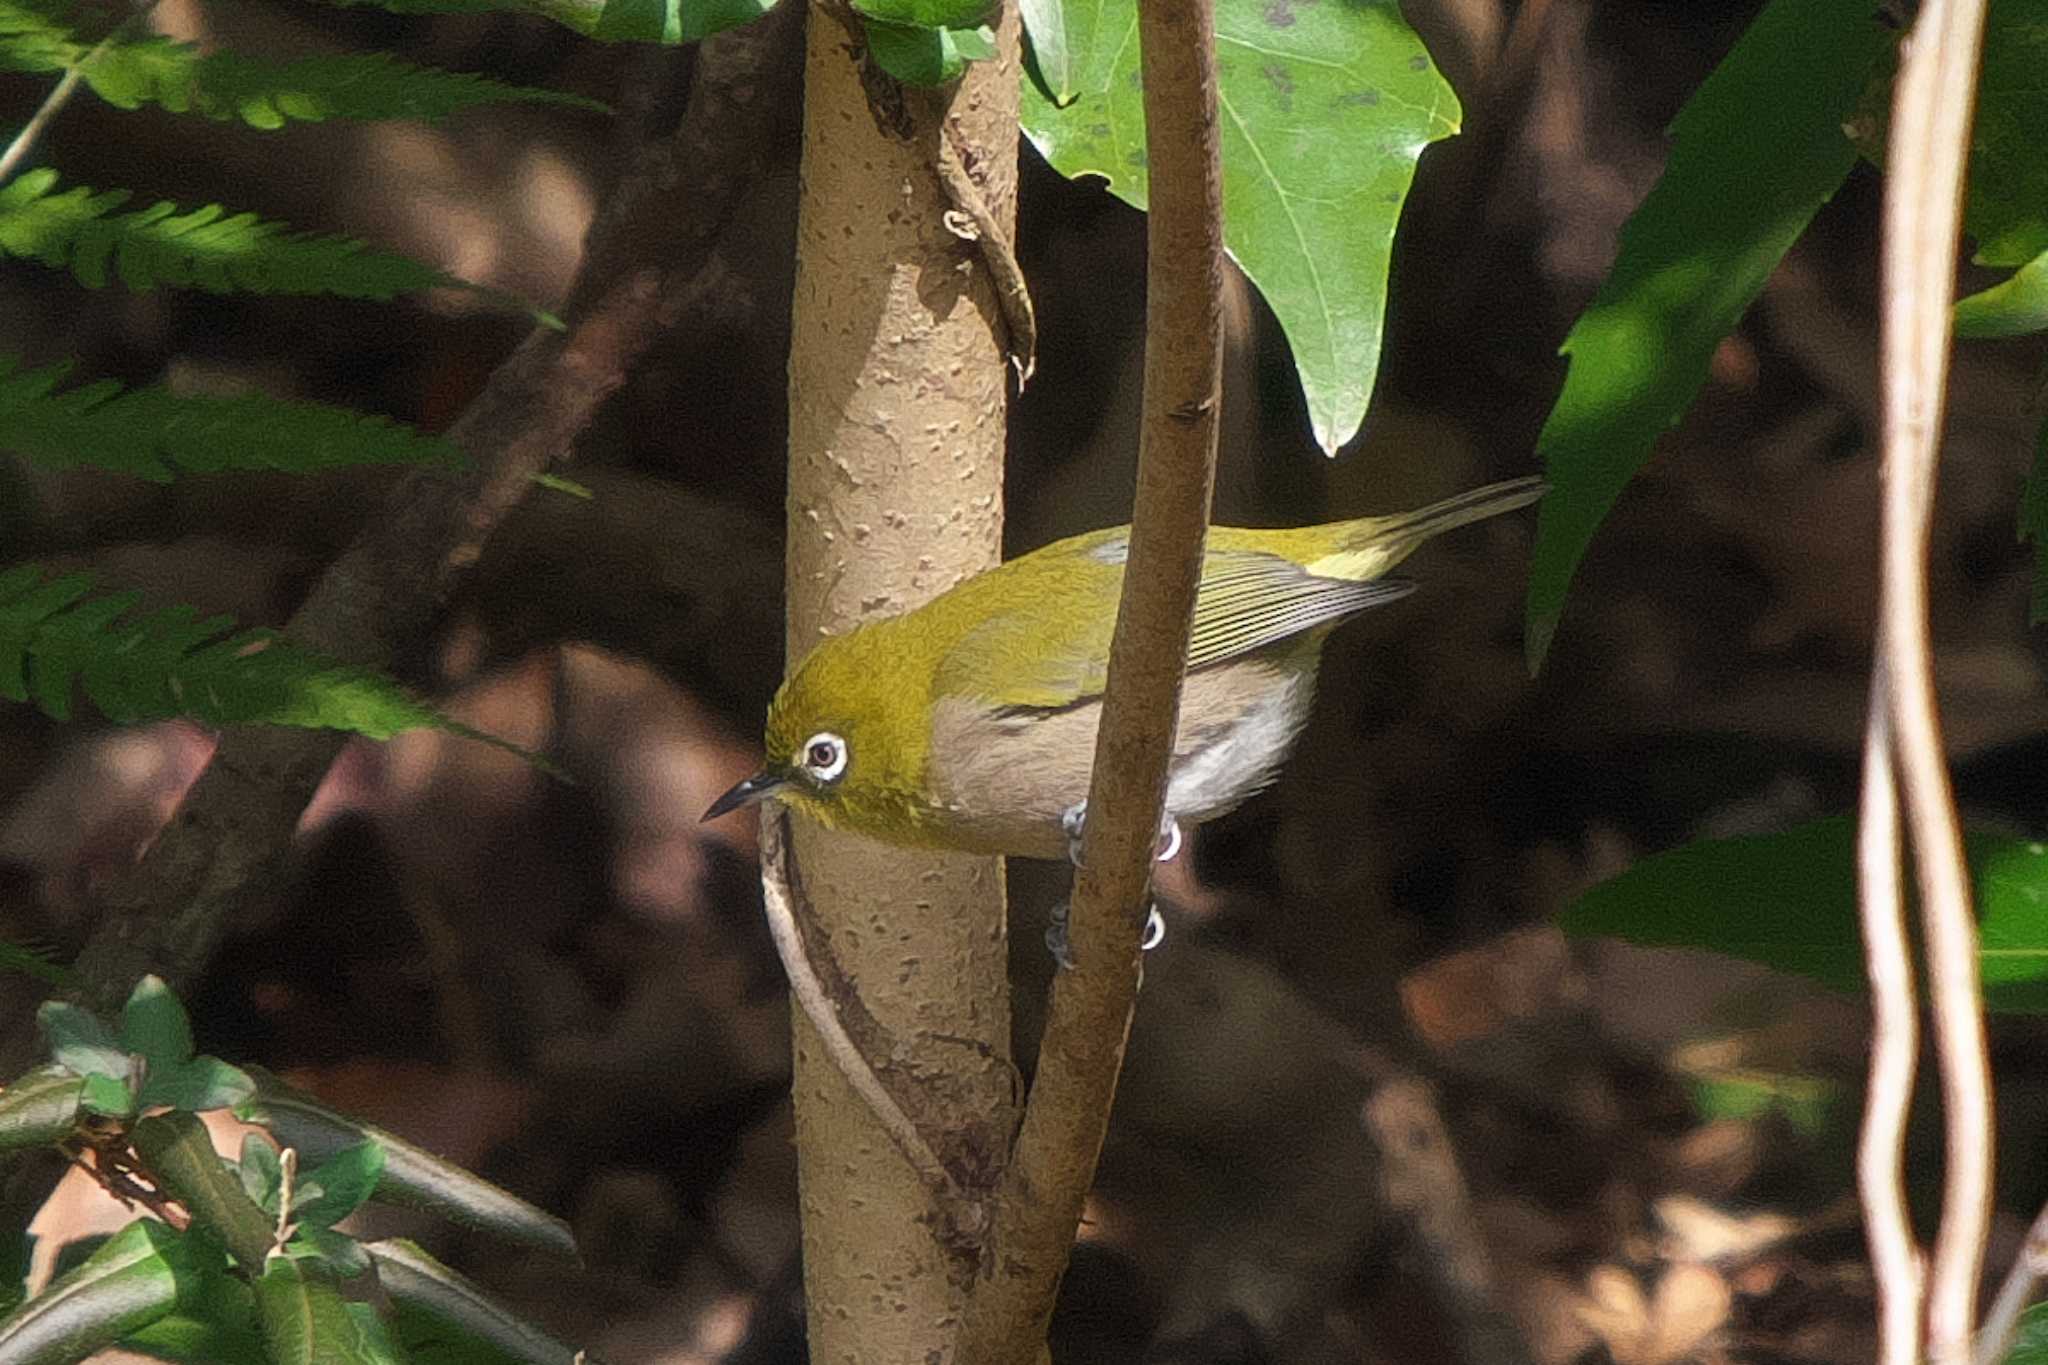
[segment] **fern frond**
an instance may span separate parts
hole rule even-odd
[[[267,724],[344,730],[380,739],[411,729],[434,728],[469,733],[379,674],[296,647],[268,630],[244,630],[227,616],[203,617],[185,605],[130,616],[140,594],[130,592],[95,594],[93,579],[83,574],[48,575],[39,565],[25,564],[0,572],[0,699],[30,701],[56,720],[68,720],[77,688],[108,718],[123,725],[184,715],[209,725]]]
[[[237,119],[259,129],[279,129],[289,120],[317,121],[329,118],[434,120],[477,105],[510,102],[539,102],[606,112],[603,104],[569,93],[507,84],[480,76],[406,64],[381,54],[346,54],[275,60],[226,50],[202,54],[196,46],[158,36],[90,42],[73,30],[68,0],[0,0],[0,68],[43,73],[77,68],[84,82],[111,105],[127,110],[153,103],[173,112],[194,112],[219,120]]]
[[[28,258],[71,273],[85,286],[99,289],[115,279],[137,293],[162,285],[215,292],[315,294],[386,300],[403,293],[442,287],[475,288],[452,276],[401,254],[375,249],[357,239],[292,232],[286,225],[211,205],[182,213],[168,201],[138,211],[115,214],[130,198],[129,191],[72,187],[56,193],[57,172],[43,169],[26,172],[0,188],[0,254]]]
[[[13,971],[32,976],[54,986],[65,987],[75,984],[75,975],[70,969],[54,961],[42,945],[12,942],[0,938],[0,971]]]
[[[177,474],[257,469],[296,472],[384,463],[460,463],[464,457],[457,446],[386,418],[321,403],[282,400],[259,394],[183,397],[158,386],[125,390],[115,381],[99,381],[55,393],[70,367],[64,363],[36,370],[22,370],[17,359],[0,353],[0,448],[12,449],[40,466],[57,469],[87,466],[164,482]]]

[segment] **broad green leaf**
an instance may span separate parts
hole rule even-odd
[[[36,1238],[24,1231],[0,1230],[0,1318],[10,1313],[25,1299],[26,1279],[34,1253]]]
[[[1854,825],[1847,817],[1833,817],[1769,835],[1695,843],[1646,859],[1627,872],[1586,892],[1559,920],[1569,934],[1619,937],[1638,944],[1711,950],[1804,976],[1841,991],[1862,991],[1864,974],[1854,866]],[[1987,1007],[2000,1012],[2048,1012],[2048,844],[1974,832],[1965,839],[1979,921],[1980,969]]]
[[[210,1056],[201,1056],[175,1066],[148,1072],[140,1100],[145,1107],[161,1105],[194,1112],[230,1108],[248,1098],[254,1091],[253,1083],[244,1071]]]
[[[59,1064],[81,1075],[97,1075],[124,1080],[130,1072],[131,1062],[127,1051],[119,1046],[111,1032],[97,1016],[79,1006],[64,1001],[48,1001],[38,1008],[37,1021],[50,1044],[52,1057]]]
[[[2006,1365],[2048,1365],[2048,1301],[2030,1306],[2021,1316],[2014,1342],[2005,1359]]]
[[[1526,646],[1532,669],[1542,664],[1572,578],[1594,532],[1662,434],[1688,407],[1722,338],[1735,326],[1788,248],[1847,176],[1857,154],[1843,127],[1875,64],[1894,40],[1868,0],[1772,0],[1676,118],[1665,172],[1622,231],[1617,259],[1593,302],[1574,325],[1562,348],[1570,363],[1565,384],[1537,443],[1553,490],[1541,506],[1528,595]]]
[[[237,1176],[217,1154],[204,1123],[191,1113],[179,1111],[151,1116],[136,1123],[131,1134],[133,1146],[159,1184],[191,1213],[195,1224],[217,1235],[244,1270],[256,1274],[263,1267],[275,1242],[275,1222],[246,1195]]]
[[[2021,266],[2014,274],[1997,284],[1957,301],[1954,307],[1955,336],[1964,339],[1990,339],[2026,335],[2048,329],[2048,251]]]
[[[152,1069],[174,1067],[192,1059],[194,1048],[189,1021],[181,1002],[160,977],[150,974],[143,977],[135,987],[123,1008],[118,1041],[124,1051],[141,1055]]]
[[[1216,11],[1226,244],[1272,308],[1289,338],[1317,441],[1331,454],[1354,435],[1363,419],[1379,363],[1391,241],[1419,157],[1428,144],[1458,131],[1459,104],[1393,0],[1219,0]],[[1101,175],[1116,195],[1142,209],[1148,198],[1135,6],[1073,3],[1062,10],[1074,101],[1061,108],[1028,81],[1022,91],[1025,132],[1054,168],[1069,177]]]
[[[101,1074],[95,1073],[84,1077],[81,1098],[82,1107],[92,1113],[116,1119],[127,1119],[139,1111],[139,1100],[128,1081]]]
[[[871,19],[864,24],[869,53],[880,68],[899,81],[917,86],[936,86],[959,77],[969,60],[984,59],[994,54],[993,37],[986,28],[930,28]]]
[[[83,1100],[84,1079],[68,1068],[53,1064],[33,1069],[0,1090],[0,1150],[42,1146],[68,1137],[77,1124]]]
[[[318,1163],[366,1140],[374,1140],[384,1151],[384,1164],[373,1198],[432,1212],[519,1244],[570,1257],[575,1256],[574,1238],[565,1222],[470,1172],[388,1132],[336,1112],[257,1067],[247,1068],[259,1087],[257,1097],[237,1110],[243,1120],[267,1127],[281,1143],[298,1149],[302,1161]]]
[[[2019,536],[2022,541],[2031,541],[2034,551],[2034,568],[2030,606],[2030,623],[2036,625],[2048,620],[2048,419],[2044,421],[2037,433],[2034,460],[2024,485],[2019,511]]]
[[[270,1365],[256,1329],[253,1292],[248,1282],[229,1272],[223,1251],[200,1234],[188,1235],[204,1249],[197,1257],[200,1272],[187,1286],[176,1309],[120,1341],[123,1349],[181,1365]]]
[[[987,18],[991,7],[990,0],[851,0],[852,8],[865,19],[900,25],[934,29],[979,27]]]
[[[409,1240],[393,1239],[369,1244],[367,1248],[377,1267],[379,1282],[397,1305],[440,1326],[442,1336],[449,1334],[487,1344],[501,1360],[536,1365],[574,1365],[579,1355],[503,1307],[487,1293]],[[400,1334],[409,1340],[424,1333],[418,1321],[400,1312]]]
[[[0,1321],[0,1365],[70,1365],[169,1313],[200,1279],[200,1249],[189,1239],[154,1219],[130,1223],[90,1257]]]
[[[328,1228],[353,1212],[371,1197],[377,1187],[385,1165],[384,1150],[377,1141],[368,1140],[343,1149],[308,1172],[307,1181],[319,1189],[318,1198],[301,1197],[293,1202],[293,1218],[312,1227]]]
[[[237,1165],[237,1173],[244,1191],[252,1201],[267,1212],[276,1213],[282,1181],[282,1166],[278,1150],[265,1135],[252,1132],[244,1135]]]
[[[352,1236],[321,1226],[301,1226],[293,1236],[287,1249],[293,1255],[317,1261],[333,1274],[345,1280],[356,1278],[372,1270],[372,1263],[364,1246]]]
[[[385,1365],[393,1359],[386,1343],[367,1336],[342,1293],[337,1279],[317,1262],[286,1256],[272,1257],[255,1284],[255,1299],[261,1332],[273,1365]]]
[[[589,7],[567,3],[547,6],[549,17],[590,36],[610,41],[642,41],[672,44],[695,42],[725,29],[751,22],[772,8],[772,0],[607,0],[600,6]]]
[[[2042,153],[2048,142],[2048,98],[2044,98],[2043,72],[2048,72],[2048,11],[2036,0],[1994,0],[1988,5],[1968,178],[1965,229],[1976,242],[1975,261],[1984,265],[2021,266],[2048,251],[2048,160]]]
[[[1027,42],[1027,68],[1040,93],[1056,107],[1063,107],[1072,102],[1076,95],[1074,62],[1066,36],[1066,0],[1020,0],[1020,12]]]

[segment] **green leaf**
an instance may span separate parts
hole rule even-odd
[[[237,1164],[237,1174],[245,1194],[260,1208],[271,1214],[277,1213],[282,1181],[282,1166],[279,1154],[271,1140],[261,1133],[250,1132],[244,1135]]]
[[[979,27],[987,19],[991,7],[990,0],[852,0],[852,8],[866,19],[898,25],[934,29]]]
[[[134,212],[115,214],[130,198],[127,190],[96,191],[80,186],[56,192],[57,172],[37,168],[0,187],[0,254],[35,260],[54,269],[67,269],[86,287],[101,288],[115,280],[136,293],[164,286],[198,289],[213,293],[308,294],[387,300],[400,294],[440,288],[462,289],[536,314],[534,306],[462,280],[404,255],[373,248],[354,238],[293,232],[288,226],[211,204],[185,211],[165,200]]]
[[[59,1064],[78,1074],[125,1080],[133,1065],[126,1050],[119,1046],[110,1030],[97,1016],[79,1006],[64,1001],[48,1001],[39,1007],[37,1015],[38,1024],[50,1044],[52,1057]],[[4,684],[0,684],[0,695],[4,695]]]
[[[1792,972],[1845,992],[1863,990],[1864,970],[1856,894],[1853,821],[1838,816],[1769,835],[1694,843],[1648,859],[1584,894],[1559,920],[1566,932],[1580,936],[1607,935],[1646,945],[1706,949]],[[1970,833],[1965,840],[1979,920],[1980,968],[1987,1007],[1996,1011],[2030,1013],[2048,1010],[2048,845],[1989,833]]]
[[[1067,40],[1065,0],[1020,0],[1020,13],[1027,41],[1027,68],[1040,93],[1055,107],[1065,107],[1076,98],[1075,65]]]
[[[120,1340],[122,1349],[179,1365],[271,1365],[254,1327],[253,1297],[244,1285],[242,1289],[248,1304],[242,1317],[247,1321],[223,1322],[218,1312],[194,1313],[172,1312],[139,1331]]]
[[[54,961],[36,946],[0,940],[0,971],[13,971],[34,977],[53,986],[66,987],[75,983],[75,974],[68,968]]]
[[[328,1270],[344,1280],[354,1278],[372,1271],[372,1263],[363,1245],[353,1237],[326,1227],[304,1225],[295,1233],[288,1249],[295,1255],[316,1260]]]
[[[1366,410],[1380,357],[1388,268],[1394,231],[1419,157],[1428,144],[1458,131],[1459,104],[1393,0],[1220,0],[1216,13],[1226,244],[1272,307],[1292,346],[1317,441],[1332,454],[1357,431]],[[1101,175],[1118,196],[1142,209],[1148,197],[1135,7],[1073,4],[1063,10],[1074,100],[1063,109],[1028,82],[1023,90],[1022,117],[1026,133],[1054,168],[1066,176]]]
[[[289,1086],[260,1067],[247,1068],[259,1087],[257,1097],[237,1110],[243,1120],[267,1127],[281,1143],[296,1148],[304,1161],[320,1162],[366,1140],[374,1140],[384,1151],[384,1164],[373,1198],[431,1212],[518,1244],[570,1257],[576,1255],[573,1236],[566,1223],[497,1186],[417,1146],[376,1127],[342,1115]]]
[[[592,21],[588,16],[591,11],[570,3],[548,5],[544,11],[551,18],[588,35],[610,41],[647,41],[674,44],[698,41],[720,31],[753,21],[773,7],[773,0],[606,0]]]
[[[535,1365],[574,1365],[578,1354],[504,1308],[483,1290],[408,1240],[396,1239],[370,1243],[367,1249],[377,1267],[379,1281],[399,1309],[400,1334],[408,1343],[454,1336],[488,1344],[502,1360]]]
[[[2021,266],[2048,251],[2048,160],[2041,153],[2048,140],[2048,100],[2044,100],[2043,72],[2048,70],[2048,15],[2037,0],[1995,0],[1988,6],[1967,185],[1965,228],[1978,244],[1974,260],[1983,265]]]
[[[83,1078],[81,1097],[82,1107],[92,1113],[118,1119],[128,1119],[139,1111],[138,1099],[130,1084],[124,1080],[100,1074],[90,1074]]]
[[[134,988],[123,1009],[118,1044],[127,1052],[142,1055],[152,1069],[174,1067],[192,1059],[194,1049],[189,1020],[180,1001],[161,977],[151,974],[143,977]]]
[[[2019,511],[2019,536],[2022,541],[2031,541],[2034,549],[2034,569],[2030,607],[2030,624],[2038,625],[2048,620],[2048,419],[2044,421],[2037,433],[2034,459],[2023,488]]]
[[[2025,1310],[2021,1316],[2012,1348],[2005,1358],[2005,1365],[2048,1365],[2048,1302],[2034,1304]]]
[[[140,1102],[146,1107],[161,1105],[196,1112],[230,1108],[247,1099],[254,1091],[254,1084],[243,1071],[216,1058],[203,1056],[173,1067],[152,1070],[147,1074]]]
[[[84,1078],[62,1065],[51,1064],[33,1069],[0,1090],[0,1150],[42,1146],[62,1140],[76,1128],[83,1100]]]
[[[410,65],[381,54],[336,54],[277,60],[231,50],[202,53],[196,46],[153,35],[130,38],[114,33],[86,33],[72,0],[0,0],[0,69],[42,73],[76,70],[88,87],[114,107],[132,110],[152,103],[174,113],[194,113],[268,130],[283,127],[288,120],[359,119],[439,119],[471,107],[512,102],[540,103],[605,112],[605,106],[579,95],[507,84],[476,75]]]
[[[195,1243],[160,1222],[143,1219],[129,1224],[83,1262],[0,1321],[0,1365],[69,1365],[168,1314],[202,1279],[201,1251]]]
[[[2048,329],[2048,251],[2026,263],[2004,281],[1957,301],[1954,307],[1955,336],[1965,339],[1991,339],[2025,335]]]
[[[274,1365],[384,1365],[393,1359],[386,1344],[368,1336],[341,1292],[337,1278],[316,1262],[282,1255],[271,1259],[256,1282],[255,1299],[262,1336]]]
[[[160,385],[126,390],[113,381],[98,381],[56,393],[71,368],[65,362],[36,370],[22,370],[16,358],[0,354],[0,445],[45,468],[61,470],[85,465],[162,482],[179,473],[213,473],[231,470],[276,470],[299,473],[375,464],[461,465],[466,458],[457,446],[382,417],[322,403],[280,400],[256,393],[231,396],[176,395]]]
[[[936,86],[957,78],[964,71],[967,61],[993,54],[993,39],[985,30],[938,29],[870,20],[864,25],[869,52],[875,63],[896,80],[916,86]]]
[[[216,1153],[205,1124],[190,1112],[173,1112],[146,1117],[135,1124],[130,1135],[135,1149],[159,1184],[191,1213],[195,1224],[217,1235],[244,1270],[254,1274],[262,1269],[274,1244],[275,1223],[244,1191],[239,1178]]]
[[[1737,323],[1785,252],[1846,177],[1856,153],[1842,127],[1876,62],[1894,40],[1868,0],[1772,0],[1676,118],[1666,171],[1622,231],[1617,260],[1593,302],[1574,325],[1562,348],[1570,363],[1566,382],[1537,443],[1553,490],[1541,506],[1528,595],[1526,647],[1533,670],[1547,653],[1571,579],[1598,526],[1662,434],[1691,403],[1720,341]]]
[[[373,1140],[367,1140],[342,1150],[315,1167],[307,1176],[308,1181],[317,1184],[321,1192],[317,1199],[301,1199],[294,1202],[293,1217],[303,1223],[318,1228],[330,1227],[366,1202],[376,1189],[385,1165],[383,1146]]]

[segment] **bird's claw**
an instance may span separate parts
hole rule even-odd
[[[1062,901],[1055,905],[1051,912],[1045,939],[1048,950],[1060,968],[1071,970],[1076,964],[1068,931],[1069,903]],[[1156,905],[1150,906],[1140,943],[1141,951],[1150,951],[1162,943],[1166,933],[1165,921]]]
[[[1081,867],[1087,802],[1085,798],[1066,809],[1061,816],[1062,828],[1067,837],[1069,857],[1075,867]],[[1155,848],[1155,862],[1167,862],[1176,857],[1182,846],[1183,838],[1181,826],[1170,812],[1162,812],[1159,835]]]

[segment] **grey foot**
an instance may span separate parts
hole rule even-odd
[[[1061,901],[1051,911],[1045,939],[1048,950],[1060,968],[1071,969],[1076,965],[1068,932],[1069,902]],[[1141,951],[1149,951],[1157,947],[1165,938],[1166,928],[1163,917],[1155,905],[1150,907],[1140,944]]]
[[[1062,812],[1061,823],[1068,840],[1069,860],[1078,868],[1082,865],[1083,836],[1087,803],[1085,798]],[[1155,862],[1170,862],[1181,849],[1183,837],[1180,825],[1170,812],[1162,812],[1159,837],[1155,849]]]

